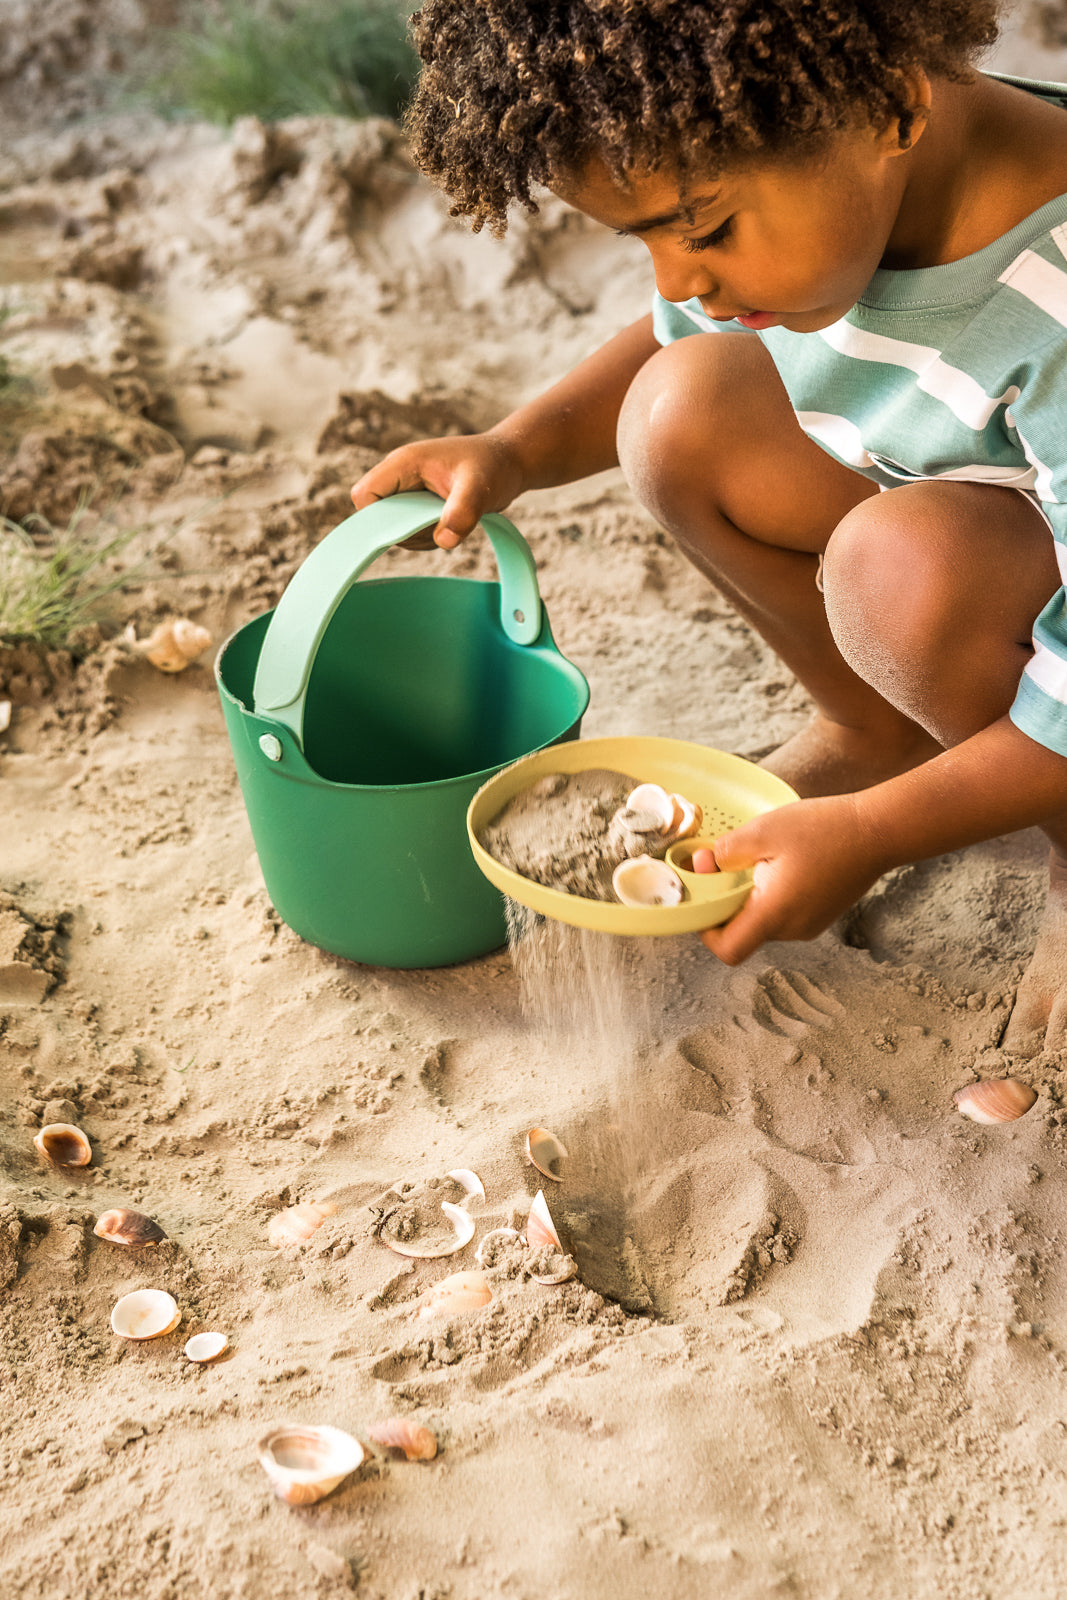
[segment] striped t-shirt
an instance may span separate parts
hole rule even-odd
[[[982,482],[1025,489],[1036,495],[1052,526],[1061,576],[1067,584],[1067,194],[1050,201],[988,247],[945,265],[910,271],[877,270],[857,304],[841,320],[815,333],[798,333],[776,326],[758,333],[776,364],[804,433],[839,460],[886,487],[928,479]],[[1032,739],[1067,756],[1067,598],[1062,587],[1034,622],[1034,649],[1010,712],[1013,722]],[[700,331],[729,330],[737,325],[711,322],[695,299],[676,305],[655,296],[654,327],[661,344]],[[1067,107],[1067,86],[1011,77],[1003,80]]]

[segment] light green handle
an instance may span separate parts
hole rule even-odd
[[[386,549],[438,522],[444,502],[432,493],[420,491],[390,496],[349,517],[323,539],[293,576],[272,616],[261,649],[254,682],[253,702],[255,714],[270,717],[288,727],[302,748],[304,698],[318,647],[340,602],[364,570]],[[513,524],[500,514],[488,514],[480,522],[492,544],[500,576],[502,628],[509,638],[521,646],[535,643],[542,629],[542,609],[534,560],[528,546]]]

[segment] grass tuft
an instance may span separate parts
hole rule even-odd
[[[165,77],[157,79],[152,92],[172,110],[191,113],[225,125],[246,114],[272,121],[298,115],[384,116],[399,118],[419,70],[417,58],[407,39],[407,13],[400,0],[335,0],[326,6],[315,0],[223,0],[220,6],[204,12],[196,32],[179,32],[174,41],[174,60]]]
[[[79,632],[104,618],[110,598],[140,578],[144,563],[116,566],[117,560],[143,529],[129,526],[103,541],[85,532],[83,525],[90,509],[83,505],[74,512],[65,528],[56,530],[42,517],[27,518],[24,525],[0,516],[0,643],[32,642],[49,649],[77,649]]]

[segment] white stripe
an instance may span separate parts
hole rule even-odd
[[[1025,668],[1024,673],[1043,691],[1062,704],[1067,705],[1067,661],[1055,654],[1045,646],[1035,641],[1035,653]]]
[[[1067,546],[1061,543],[1058,540],[1054,542],[1055,555],[1062,583],[1067,587]]]
[[[1053,469],[1042,462],[1027,441],[1009,414],[1011,425],[1015,427],[1018,438],[1027,459],[1036,470],[1034,489],[1040,500],[1057,505],[1059,501],[1053,487]]]
[[[1050,230],[1050,236],[1062,255],[1067,259],[1067,224],[1061,223]]]
[[[805,433],[826,446],[843,461],[855,467],[864,468],[873,465],[872,459],[863,445],[859,430],[850,419],[834,414],[810,411],[798,411],[795,417]]]
[[[1021,471],[1014,467],[1009,471],[1002,466],[974,463],[942,472],[913,472],[875,452],[872,457],[873,463],[889,476],[898,478],[905,483],[936,481],[954,481],[984,483],[1018,489],[1025,492],[1035,489],[1036,468],[1032,466]]]
[[[937,349],[870,332],[842,320],[819,332],[822,339],[843,355],[903,367],[917,374],[919,389],[945,404],[958,420],[976,430],[983,429],[999,406],[1018,398],[1020,390],[1012,384],[1001,396],[988,396],[979,384],[967,374],[945,362]]]
[[[686,303],[667,302],[704,331],[718,331],[719,325],[702,313],[695,310]]]
[[[1015,290],[1062,325],[1067,327],[1067,274],[1032,251],[1026,250],[1001,275],[1000,280]]]

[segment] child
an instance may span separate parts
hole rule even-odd
[[[1059,568],[1067,558],[1067,89],[981,75],[971,63],[996,36],[995,0],[581,0],[428,0],[413,26],[425,66],[408,122],[416,161],[452,195],[455,211],[502,232],[510,202],[534,209],[530,185],[541,183],[599,222],[645,242],[656,274],[654,312],[616,337],[548,392],[482,435],[412,444],[392,452],[352,489],[357,508],[396,491],[428,486],[447,500],[435,540],[448,549],[524,490],[560,484],[620,463],[637,498],[779,654],[814,699],[815,719],[766,761],[805,798],[727,834],[715,844],[720,868],[755,867],[755,888],[743,910],[703,942],[731,965],[771,940],[815,937],[890,868],[1039,823],[1051,842],[1051,882],[1044,923],[1003,1041],[1016,1054],[1067,1046],[1067,611]]]

